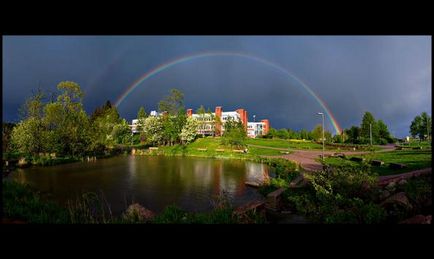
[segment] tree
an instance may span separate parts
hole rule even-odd
[[[169,115],[176,115],[181,108],[184,108],[184,102],[183,104],[184,98],[184,94],[180,91],[177,89],[171,89],[170,91],[170,95],[166,96],[164,99],[159,102],[159,111],[161,112],[165,112],[165,111],[169,113]]]
[[[359,143],[360,133],[360,128],[356,126],[353,126],[349,129],[347,129],[344,131],[347,137],[345,141],[346,143],[350,143],[357,144]]]
[[[57,101],[47,104],[44,108],[45,115],[44,122],[48,130],[50,130],[50,143],[53,145],[49,148],[57,152],[74,156],[83,154],[86,150],[90,141],[89,130],[89,120],[87,115],[83,108],[82,99],[84,95],[77,83],[69,81],[65,81],[58,84],[57,89],[61,91],[61,94],[57,97]]]
[[[371,133],[370,125],[372,125],[372,139],[373,143],[376,143],[378,139],[378,129],[377,124],[373,115],[369,112],[365,112],[364,117],[363,115],[362,123],[360,129],[360,141],[363,143],[369,143],[370,141],[370,131]]]
[[[285,129],[279,129],[276,133],[276,137],[282,139],[288,139],[289,137],[288,131]]]
[[[145,141],[151,144],[158,145],[162,143],[164,135],[163,134],[163,118],[161,117],[155,116],[151,116],[147,118],[146,118],[143,126],[143,130],[145,134]]]
[[[13,129],[11,135],[11,144],[15,147],[17,151],[27,154],[36,155],[41,152],[45,151],[47,142],[46,139],[47,136],[46,131],[42,130],[41,123],[38,119],[32,117],[18,123]]]
[[[312,136],[310,137],[316,141],[320,141],[322,142],[323,133],[323,129],[321,124],[318,124],[312,131],[310,135]],[[332,138],[332,134],[328,131],[324,131],[324,136],[325,140],[323,141],[327,142],[331,142]]]
[[[240,147],[244,147],[245,146],[245,142],[247,135],[243,125],[241,121],[235,121],[235,120],[231,118],[226,121],[224,126],[225,130],[222,138],[222,142],[224,145],[228,145]]]
[[[11,131],[11,144],[17,148],[21,152],[29,154],[36,155],[41,152],[45,152],[47,142],[46,138],[47,134],[44,127],[43,120],[43,115],[44,105],[43,101],[44,95],[39,88],[38,91],[28,98],[23,106],[20,111],[22,119],[15,128]]]
[[[422,112],[421,114],[415,117],[411,123],[410,130],[411,135],[414,137],[418,136],[420,140],[421,139],[427,139],[429,138],[428,133],[431,137],[432,120],[431,116],[429,116],[426,112]]]
[[[3,153],[8,152],[12,150],[11,140],[11,136],[13,129],[16,125],[17,124],[11,123],[2,123],[2,149]]]
[[[181,140],[183,144],[188,144],[192,142],[196,137],[197,133],[198,121],[190,117],[189,116],[186,120],[186,122],[181,131],[180,136]]]
[[[387,126],[382,120],[378,120],[377,122],[378,136],[378,142],[381,144],[391,143],[393,142],[393,138],[392,138]]]
[[[145,110],[143,106],[139,109],[137,116],[138,121],[137,126],[137,131],[141,132],[140,133],[140,140],[142,141],[144,138],[143,128],[144,122],[147,117],[147,112],[146,114]]]

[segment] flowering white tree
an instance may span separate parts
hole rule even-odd
[[[147,142],[154,144],[160,144],[162,141],[164,136],[163,135],[164,131],[163,130],[163,122],[161,117],[149,116],[151,117],[147,117],[144,121],[143,127],[143,131],[147,140]]]
[[[192,117],[188,117],[186,122],[184,126],[181,131],[180,135],[181,141],[185,144],[187,144],[191,142],[196,138],[197,132],[198,124],[197,120],[193,119]]]

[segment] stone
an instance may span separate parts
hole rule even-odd
[[[402,221],[401,220],[400,224],[431,224],[432,215],[425,216],[423,215],[417,215],[413,217]]]
[[[393,181],[389,183],[386,187],[386,189],[390,191],[395,189],[396,187],[396,182],[393,182]]]
[[[399,204],[406,208],[407,209],[411,209],[412,207],[412,206],[405,193],[406,192],[401,192],[394,194],[387,198],[382,204],[382,205],[393,204]]]
[[[407,180],[403,179],[401,179],[398,183],[399,185],[403,185],[407,183]]]
[[[245,185],[257,188],[260,187],[260,184],[256,182],[245,182]]]
[[[385,190],[381,192],[380,196],[380,200],[384,200],[390,196],[391,195],[389,191]]]
[[[131,204],[124,213],[123,215],[124,219],[134,220],[143,221],[149,221],[153,218],[155,217],[155,213],[145,208],[139,204],[137,203],[133,203],[135,204]]]
[[[265,205],[267,209],[275,210],[275,211],[279,209],[280,205],[281,197],[282,193],[286,190],[284,188],[280,188],[272,192],[267,195],[266,203]]]

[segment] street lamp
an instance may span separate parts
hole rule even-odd
[[[323,144],[322,157],[323,162],[324,160],[324,148],[325,150],[324,142],[324,113],[320,112],[317,113],[317,114],[322,116],[322,140]]]
[[[253,115],[254,123],[255,121],[255,119],[256,115]]]

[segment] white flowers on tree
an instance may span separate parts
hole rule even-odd
[[[148,142],[155,144],[160,144],[163,139],[163,122],[161,117],[150,116],[145,119],[143,125],[143,132],[144,132]]]
[[[181,141],[185,144],[187,144],[191,142],[196,138],[197,132],[198,123],[197,120],[193,119],[192,117],[188,117],[186,122],[184,126],[181,131],[180,135]]]

